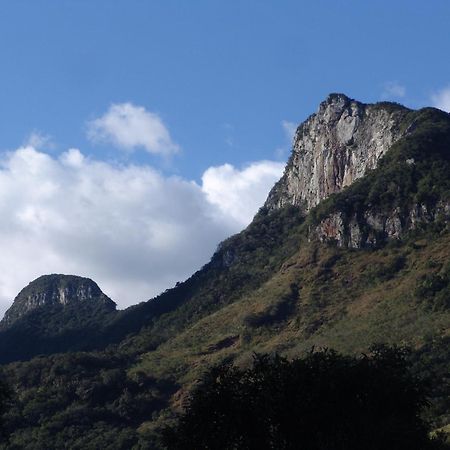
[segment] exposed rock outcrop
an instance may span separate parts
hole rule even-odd
[[[375,168],[378,162],[391,146],[407,132],[401,125],[405,116],[410,110],[400,105],[391,103],[365,104],[353,100],[342,94],[331,94],[320,106],[318,112],[310,117],[298,127],[295,135],[292,154],[282,177],[269,194],[265,207],[270,211],[290,204],[298,206],[306,213],[329,195],[338,192],[366,174],[368,170]]]
[[[93,307],[98,306],[108,311],[115,311],[116,305],[109,297],[104,294],[95,282],[90,279],[71,275],[52,274],[42,276],[33,281],[20,292],[15,299],[13,305],[9,308],[0,324],[3,328],[9,326],[26,314],[37,309],[59,305],[65,306],[69,305],[86,304],[92,305]]]
[[[282,177],[271,190],[265,204],[265,210],[269,212],[291,205],[298,207],[300,215],[305,216],[318,205],[333,194],[338,194],[359,179],[367,187],[363,192],[358,185],[351,189],[359,194],[355,196],[345,194],[314,210],[312,224],[309,228],[310,239],[317,239],[323,242],[334,242],[341,247],[357,248],[376,245],[390,239],[400,239],[405,233],[427,224],[441,220],[448,225],[450,217],[450,202],[444,174],[437,171],[431,176],[432,166],[437,167],[439,158],[445,168],[448,143],[444,137],[448,126],[448,118],[440,111],[430,108],[414,111],[394,103],[364,104],[351,99],[342,94],[331,94],[319,107],[318,111],[299,126],[295,135],[292,153]],[[395,147],[396,152],[386,164],[391,164],[389,173],[397,178],[393,181],[386,175],[376,180],[386,167],[379,164],[383,156]],[[404,160],[398,156],[401,147]],[[437,151],[435,161],[430,155]],[[427,165],[422,162],[429,157]],[[340,203],[333,203],[340,197]],[[419,189],[422,195],[416,196]],[[419,180],[423,176],[421,187]],[[436,189],[435,181],[440,187]]]
[[[449,223],[450,219],[450,202],[440,202],[430,211],[425,204],[416,204],[406,213],[397,208],[387,213],[367,210],[361,218],[354,215],[349,216],[340,211],[333,213],[321,221],[319,225],[310,231],[310,235],[317,238],[322,242],[331,242],[336,243],[338,247],[359,248],[376,245],[390,239],[400,239],[404,233],[439,220]]]

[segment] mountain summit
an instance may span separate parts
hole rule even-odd
[[[42,276],[33,281],[20,292],[15,299],[12,306],[7,311],[1,323],[2,327],[11,325],[24,316],[31,312],[41,308],[48,308],[56,306],[75,306],[83,303],[92,306],[100,307],[108,311],[114,311],[116,308],[116,304],[102,292],[96,283],[90,279],[72,275],[53,274]]]
[[[431,223],[448,223],[450,217],[449,182],[448,173],[450,165],[450,122],[449,115],[435,108],[425,108],[415,111],[395,103],[384,102],[373,104],[366,104],[353,100],[342,94],[331,94],[319,107],[318,112],[310,117],[298,127],[294,141],[293,150],[283,176],[272,189],[264,206],[269,213],[293,204],[303,216],[309,215],[310,239],[317,239],[322,242],[333,242],[342,247],[358,248],[376,246],[388,240],[401,238],[407,233]]]
[[[79,350],[90,348],[99,337],[104,326],[117,315],[116,305],[109,297],[104,294],[96,283],[90,279],[72,275],[53,274],[41,276],[22,289],[0,323],[0,363],[12,360],[27,359],[35,355],[53,353],[70,350]]]
[[[270,210],[277,209],[289,204],[301,207],[304,214],[330,195],[340,191],[365,175],[367,171],[376,167],[380,159],[396,141],[410,131],[403,123],[410,110],[398,104],[390,103],[365,104],[354,100],[343,94],[331,94],[320,105],[318,111],[299,126],[295,135],[292,153],[283,176],[271,191],[265,205]]]

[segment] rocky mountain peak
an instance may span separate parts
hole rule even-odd
[[[10,325],[28,313],[37,309],[60,305],[64,306],[82,304],[88,304],[94,307],[98,306],[108,311],[115,311],[116,305],[109,297],[104,294],[96,283],[90,279],[72,275],[52,274],[42,276],[33,281],[20,292],[15,299],[12,306],[7,311],[1,323],[4,327]]]
[[[311,209],[328,196],[341,190],[366,174],[368,170],[375,168],[380,159],[392,145],[406,133],[401,124],[409,110],[403,106],[392,103],[366,104],[354,100],[343,94],[330,94],[320,105],[317,111],[298,127],[294,140],[292,153],[282,178],[271,191],[265,205],[268,210],[275,210],[289,204],[300,207],[305,214]]]

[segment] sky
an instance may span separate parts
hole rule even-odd
[[[318,105],[330,92],[342,92],[363,102],[396,101],[413,108],[433,105],[450,112],[450,2],[446,0],[421,1],[301,0],[147,0],[13,0],[0,3],[0,316],[7,309],[20,289],[42,273],[70,273],[91,277],[121,308],[148,299],[184,279],[208,261],[220,241],[244,228],[260,207],[272,185],[282,174],[296,126],[317,109]]]

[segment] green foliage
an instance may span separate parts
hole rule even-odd
[[[425,303],[434,310],[450,309],[450,263],[448,263],[443,270],[426,274],[420,277],[417,281],[415,291],[415,296],[421,301]]]
[[[126,368],[133,362],[126,356],[110,352],[108,353],[71,353],[44,358],[37,358],[26,363],[18,363],[7,366],[4,374],[9,378],[15,380],[16,386],[20,386],[15,399],[10,408],[4,413],[3,418],[8,439],[0,448],[13,449],[54,449],[67,448],[67,441],[73,449],[130,449],[141,441],[136,429],[144,420],[151,420],[153,415],[166,407],[168,399],[178,387],[169,380],[157,379],[144,374],[131,378],[127,375]]]
[[[416,376],[428,380],[428,388],[429,396],[432,400],[426,414],[427,419],[433,423],[434,428],[438,428],[450,424],[450,337],[436,338],[430,336],[422,347],[411,353],[409,357],[411,364],[411,371]]]
[[[4,440],[7,435],[7,431],[5,430],[3,417],[6,414],[11,406],[12,398],[12,392],[10,386],[4,381],[4,377],[2,373],[2,377],[0,380],[0,417],[2,417],[0,420],[0,445]]]
[[[81,302],[67,305],[56,304],[33,310],[26,314],[15,322],[9,327],[0,331],[0,364],[18,360],[25,360],[40,354],[49,354],[67,351],[74,351],[94,348],[104,342],[105,337],[101,332],[105,330],[105,326],[115,318],[115,311],[105,308],[103,304],[94,302]]]
[[[369,282],[376,283],[385,281],[389,280],[395,276],[398,272],[404,268],[406,263],[406,259],[405,255],[401,254],[395,254],[386,259],[385,263],[371,265],[365,273],[365,275]]]
[[[249,315],[244,320],[244,325],[254,328],[264,326],[270,326],[275,324],[279,324],[285,320],[291,315],[299,296],[299,289],[296,283],[292,283],[290,286],[290,293],[280,298],[279,300],[272,304],[265,310],[261,312]]]
[[[201,384],[191,396],[185,412],[174,426],[167,428],[164,434],[164,441],[169,449],[287,449],[307,448],[312,450],[393,449],[422,450],[436,448],[445,448],[443,444],[429,439],[427,425],[419,414],[427,405],[425,384],[411,375],[404,350],[379,347],[373,349],[371,354],[359,358],[343,356],[331,351],[312,352],[304,358],[290,361],[280,357],[256,356],[252,369],[242,370],[227,364],[215,367],[206,374]]]

